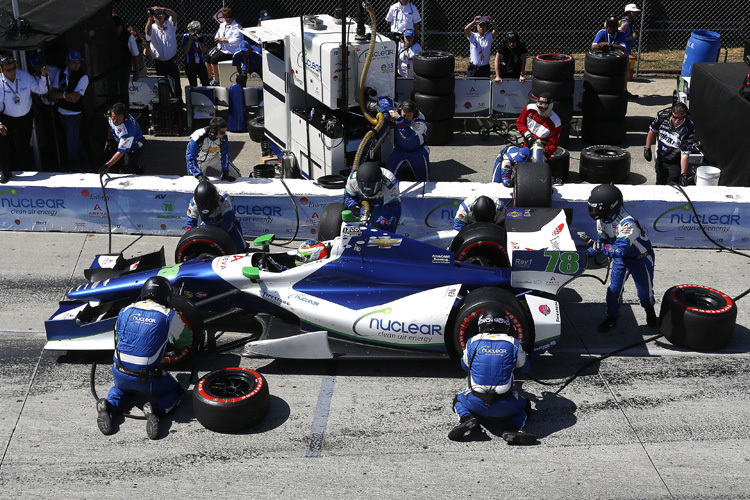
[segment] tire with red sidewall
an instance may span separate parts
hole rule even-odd
[[[193,390],[193,405],[196,418],[206,428],[213,431],[223,433],[231,433],[245,430],[260,422],[267,414],[270,404],[270,395],[267,382],[263,376],[257,372],[249,369],[238,367],[230,367],[211,372],[200,379]]]
[[[229,234],[217,226],[203,225],[194,228],[185,232],[179,241],[175,250],[175,262],[180,263],[202,254],[208,254],[216,256],[229,255],[233,254],[237,251],[234,242]]]
[[[455,261],[472,263],[489,267],[499,267],[510,268],[510,263],[506,249],[507,241],[507,235],[505,229],[492,222],[477,222],[462,228],[451,243],[450,250],[454,252]]]
[[[551,81],[565,81],[574,79],[575,63],[574,58],[567,54],[550,53],[546,54],[540,54],[535,57],[532,62],[532,73],[535,78]]]
[[[205,333],[203,319],[201,314],[197,307],[188,299],[178,295],[174,295],[171,300],[170,306],[178,313],[190,329],[192,333],[191,343],[187,346],[182,348],[177,348],[173,344],[169,343],[163,355],[161,363],[163,367],[168,369],[174,367],[183,366],[190,360],[203,341]]]
[[[736,322],[737,308],[733,300],[722,292],[706,286],[689,284],[673,286],[665,292],[660,309],[660,329],[667,340],[676,345],[699,351],[711,351],[721,349],[730,343]]]
[[[504,289],[491,287],[483,287],[471,291],[464,297],[453,324],[452,335],[446,338],[448,351],[460,356],[468,340],[478,332],[477,326],[479,316],[486,307],[496,307],[504,310],[508,313],[513,329],[512,336],[519,339],[524,352],[529,353],[533,350],[535,338],[533,323],[530,319],[525,307],[510,291]]]

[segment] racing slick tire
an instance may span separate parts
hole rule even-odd
[[[567,149],[558,146],[554,154],[547,160],[552,176],[560,179],[564,181],[567,181],[570,165],[570,154]]]
[[[259,143],[262,141],[265,136],[264,117],[256,117],[249,120],[247,124],[249,135],[252,141]]]
[[[535,78],[551,81],[565,81],[574,79],[575,63],[574,58],[566,54],[549,53],[537,55],[532,61],[532,73]]]
[[[453,325],[452,334],[446,341],[451,343],[446,347],[455,354],[460,356],[466,346],[468,339],[477,334],[478,318],[482,311],[488,307],[496,307],[505,310],[508,314],[513,326],[513,332],[509,332],[513,337],[518,338],[524,351],[529,354],[533,349],[535,340],[532,322],[529,318],[526,309],[512,292],[504,289],[491,287],[484,287],[470,291],[464,298],[460,306]]]
[[[235,245],[230,235],[219,227],[215,226],[203,225],[205,226],[199,226],[187,231],[180,239],[175,250],[175,262],[180,263],[194,258],[202,254],[207,254],[216,256],[229,255],[236,253]]]
[[[321,241],[329,241],[339,236],[341,229],[342,219],[341,215],[346,206],[342,203],[330,203],[323,208],[318,227],[318,239]]]
[[[448,95],[454,92],[455,84],[455,76],[452,74],[447,76],[426,78],[418,75],[414,75],[414,91],[419,93],[437,96],[441,96]]]
[[[672,344],[688,348],[697,351],[711,351],[721,349],[730,343],[735,325],[737,314],[736,305],[732,299],[722,292],[706,286],[685,284],[672,287],[665,292],[660,309],[660,330]]]
[[[586,91],[602,94],[607,94],[618,95],[623,91],[627,76],[626,74],[615,76],[605,76],[593,74],[588,72],[584,72],[584,78],[583,89]]]
[[[425,78],[442,77],[453,75],[455,67],[455,58],[453,54],[449,52],[441,51],[428,50],[415,54],[413,61],[415,74]]]
[[[606,121],[615,118],[620,118],[626,116],[627,112],[628,102],[627,96],[624,91],[617,94],[598,94],[584,90],[582,100],[582,108],[584,113],[589,117]]]
[[[270,403],[270,396],[267,382],[263,376],[257,372],[249,369],[238,367],[229,367],[209,373],[200,379],[193,390],[193,405],[196,418],[204,427],[215,432],[224,433],[232,433],[245,430],[260,422],[267,414]]]
[[[630,174],[631,157],[629,152],[617,146],[603,145],[594,145],[583,148],[581,152],[579,164],[579,174],[582,180],[591,183],[599,184],[606,183],[621,183],[625,181]]]
[[[204,340],[204,326],[203,319],[199,310],[191,301],[184,297],[178,295],[174,295],[171,300],[170,306],[178,312],[192,331],[192,339],[190,344],[183,348],[178,348],[169,342],[162,357],[161,365],[165,368],[180,366],[192,356],[197,351]]]
[[[494,223],[488,222],[477,222],[464,227],[459,232],[454,238],[450,246],[449,250],[454,252],[454,260],[476,264],[486,267],[495,267],[510,268],[510,263],[506,249],[507,243],[507,234],[505,229]]]
[[[426,133],[427,139],[426,141],[428,146],[433,146],[447,144],[452,140],[454,131],[453,128],[453,119],[437,121],[425,121],[426,125]]]
[[[627,135],[626,120],[624,116],[611,121],[606,121],[593,118],[589,116],[583,116],[581,124],[581,136],[583,140],[589,144],[598,145],[615,145],[625,142]]]
[[[414,92],[414,100],[418,108],[422,113],[427,121],[439,121],[448,120],[454,117],[455,97],[455,93],[451,92],[450,94],[442,96],[431,95]]]
[[[551,166],[546,163],[526,163],[519,164],[515,170],[515,177],[513,189],[514,208],[542,208],[551,207],[552,193]]]
[[[603,76],[619,76],[627,73],[629,65],[629,56],[623,52],[618,50],[610,50],[592,49],[586,53],[584,65],[585,71],[591,74]]]
[[[532,93],[537,96],[542,93],[547,92],[551,94],[553,101],[562,101],[570,99],[573,96],[575,84],[573,78],[565,81],[553,81],[536,78],[532,78]]]

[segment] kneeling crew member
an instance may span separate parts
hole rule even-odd
[[[227,194],[220,193],[210,181],[202,180],[197,186],[187,212],[186,230],[189,230],[197,226],[200,218],[200,225],[209,225],[219,227],[230,235],[235,245],[235,253],[244,253],[247,246],[242,234],[241,223],[235,216],[231,200]]]
[[[496,197],[491,197],[483,195],[479,195],[468,198],[461,202],[454,219],[453,226],[455,230],[459,231],[465,227],[476,222],[493,222],[497,224],[501,223],[503,219],[505,204],[502,200]]]
[[[235,181],[234,177],[229,174],[229,146],[227,138],[228,123],[222,118],[216,117],[209,122],[209,126],[196,130],[190,137],[186,152],[186,157],[188,174],[202,180],[205,176],[205,168],[209,166],[220,168],[222,180]]]
[[[362,221],[369,225],[392,232],[396,232],[401,213],[401,206],[398,183],[391,172],[382,168],[376,162],[368,162],[361,165],[349,176],[345,190],[345,204],[348,209],[356,211],[361,208],[363,200],[369,202],[371,210],[369,222]]]

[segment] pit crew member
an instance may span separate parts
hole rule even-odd
[[[497,156],[493,170],[491,181],[497,183],[501,183],[506,187],[513,187],[514,183],[513,171],[517,164],[528,161],[530,157],[530,151],[528,147],[507,146],[500,151]]]
[[[516,121],[517,130],[523,136],[525,145],[531,148],[536,140],[541,140],[545,145],[544,149],[547,160],[554,154],[557,149],[562,124],[560,118],[553,110],[553,105],[551,93],[543,92],[538,95],[536,103],[528,104],[521,113]]]
[[[391,171],[381,168],[376,162],[365,162],[349,176],[345,190],[345,198],[344,202],[347,208],[356,212],[361,209],[363,200],[369,202],[372,211],[369,215],[360,213],[360,218],[369,217],[371,226],[392,232],[396,231],[401,216],[401,204],[398,183]]]
[[[632,274],[641,306],[645,309],[648,326],[655,326],[657,322],[654,306],[655,302],[653,290],[654,264],[655,260],[653,248],[644,227],[623,208],[623,196],[620,190],[613,185],[606,184],[595,187],[592,191],[588,200],[589,215],[596,221],[598,236],[595,240],[582,231],[577,234],[589,247],[589,255],[602,254],[612,259],[612,266],[610,284],[606,293],[607,312],[605,318],[597,328],[601,334],[616,326],[619,315],[619,306],[625,281]]]
[[[650,126],[643,154],[645,159],[650,162],[653,158],[651,148],[655,142],[657,146],[656,158],[654,162],[657,185],[665,185],[669,182],[679,183],[684,186],[690,182],[688,171],[689,156],[692,151],[695,131],[693,122],[689,118],[688,108],[686,104],[679,102],[673,105],[671,109],[660,112]]]
[[[245,251],[247,245],[242,235],[241,223],[235,216],[231,200],[227,194],[220,193],[214,185],[208,180],[201,180],[196,188],[187,211],[186,231],[198,226],[198,219],[202,220],[200,225],[210,225],[219,227],[230,235],[235,245],[236,252],[241,253]]]
[[[191,136],[186,151],[186,157],[188,174],[202,180],[205,176],[205,167],[212,166],[221,168],[221,179],[231,181],[236,179],[229,174],[229,146],[227,138],[228,123],[221,117],[215,117],[209,122],[209,126],[196,130]]]
[[[514,382],[513,372],[516,368],[522,373],[527,373],[530,368],[530,363],[517,338],[512,336],[508,314],[500,308],[488,307],[481,312],[478,321],[478,334],[470,338],[461,358],[461,367],[468,372],[468,389],[454,398],[453,408],[460,420],[458,425],[448,433],[449,439],[456,441],[460,440],[480,423],[476,417],[509,418],[501,437],[509,444],[528,445],[536,442],[536,435],[522,431],[532,404],[527,399],[519,395],[513,388]]]
[[[147,279],[142,288],[139,301],[122,309],[115,323],[115,349],[112,369],[114,384],[106,397],[97,401],[97,424],[103,434],[108,435],[113,433],[112,418],[119,413],[125,397],[130,393],[139,393],[155,398],[154,402],[146,402],[143,407],[147,423],[146,428],[148,437],[153,440],[159,438],[159,415],[169,413],[178,406],[183,391],[176,380],[160,366],[167,343],[172,340],[177,347],[185,347],[192,342],[192,333],[179,314],[169,308],[173,290],[170,283],[165,277],[155,276]]]
[[[100,169],[100,174],[105,173],[117,164],[122,173],[143,174],[144,170],[140,165],[140,161],[145,145],[145,139],[137,122],[128,112],[127,107],[121,103],[116,103],[110,111],[108,138],[107,146],[105,149],[107,154],[116,149],[113,155]]]
[[[393,173],[398,180],[404,180],[402,171],[406,165],[410,165],[415,177],[418,182],[427,182],[429,178],[429,149],[426,134],[427,129],[424,115],[418,109],[415,102],[410,100],[402,101],[399,111],[393,110],[391,99],[381,100],[379,111],[385,113],[394,123],[395,147],[387,161],[386,168]]]
[[[492,222],[499,224],[504,218],[504,209],[507,202],[504,202],[497,197],[492,197],[484,195],[475,195],[464,200],[460,204],[453,222],[453,228],[458,231],[466,226],[476,222]]]

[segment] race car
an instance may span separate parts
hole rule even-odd
[[[138,298],[143,283],[154,274],[166,277],[178,293],[172,306],[185,315],[196,333],[206,324],[240,314],[251,314],[263,327],[255,339],[246,344],[242,355],[274,358],[405,357],[443,357],[459,355],[477,328],[477,317],[486,306],[501,307],[509,313],[516,334],[526,352],[539,355],[557,342],[561,329],[560,306],[554,295],[561,286],[585,270],[586,254],[575,249],[565,211],[552,209],[509,209],[501,242],[471,235],[459,243],[460,251],[453,251],[361,224],[357,218],[346,213],[339,236],[328,242],[328,258],[294,266],[294,251],[270,252],[273,234],[255,239],[256,252],[221,256],[200,255],[172,266],[164,266],[164,250],[129,260],[120,255],[99,255],[85,274],[89,282],[70,288],[58,310],[46,321],[47,349],[70,350],[114,349],[113,324],[120,309]],[[507,255],[499,267],[488,267],[488,256]]]

